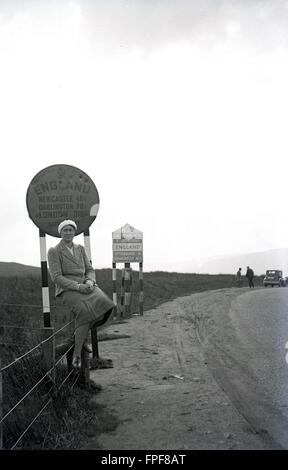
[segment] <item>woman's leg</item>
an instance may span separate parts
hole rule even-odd
[[[81,357],[81,352],[83,344],[87,338],[89,330],[89,325],[88,323],[81,326],[80,326],[76,329],[74,334],[75,338],[74,357],[76,356]]]
[[[103,316],[103,317],[95,321],[94,321],[92,326],[96,326],[97,327],[102,326],[105,322],[106,324],[106,322],[112,313],[113,309],[111,309],[107,311]]]

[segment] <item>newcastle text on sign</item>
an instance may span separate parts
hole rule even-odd
[[[126,225],[117,230],[112,233],[112,238],[113,242],[112,246],[113,250],[113,262],[143,262],[143,233],[130,225],[126,223]]]

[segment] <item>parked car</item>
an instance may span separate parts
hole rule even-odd
[[[270,286],[274,287],[274,285],[281,287],[285,287],[287,284],[287,278],[283,277],[283,272],[280,270],[267,270],[263,281],[263,285],[266,287],[270,285]]]

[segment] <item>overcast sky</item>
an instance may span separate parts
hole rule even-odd
[[[287,247],[288,229],[287,200],[288,28],[288,1],[242,0],[79,1],[43,0],[27,1],[0,0],[0,112],[1,200],[0,261],[13,261],[33,265],[40,264],[38,230],[28,216],[25,198],[30,181],[41,169],[54,164],[69,164],[80,168],[93,179],[100,196],[100,212],[91,227],[92,258],[95,268],[110,267],[112,260],[112,231],[128,223],[144,233],[144,270],[182,270],[183,262],[218,256]],[[60,239],[48,237],[47,246],[55,245]],[[75,242],[84,243],[80,235]]]

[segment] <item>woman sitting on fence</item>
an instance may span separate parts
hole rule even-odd
[[[115,304],[110,299],[97,285],[95,281],[95,273],[93,268],[87,257],[84,247],[73,243],[73,239],[77,230],[77,226],[75,222],[71,220],[65,220],[58,225],[58,232],[62,239],[55,247],[49,249],[48,254],[49,271],[56,288],[55,291],[55,296],[60,298],[71,310],[75,318],[75,343],[72,366],[76,368],[81,368],[81,353],[82,345],[88,352],[92,352],[87,340],[89,330],[93,327],[103,325],[111,318]]]

